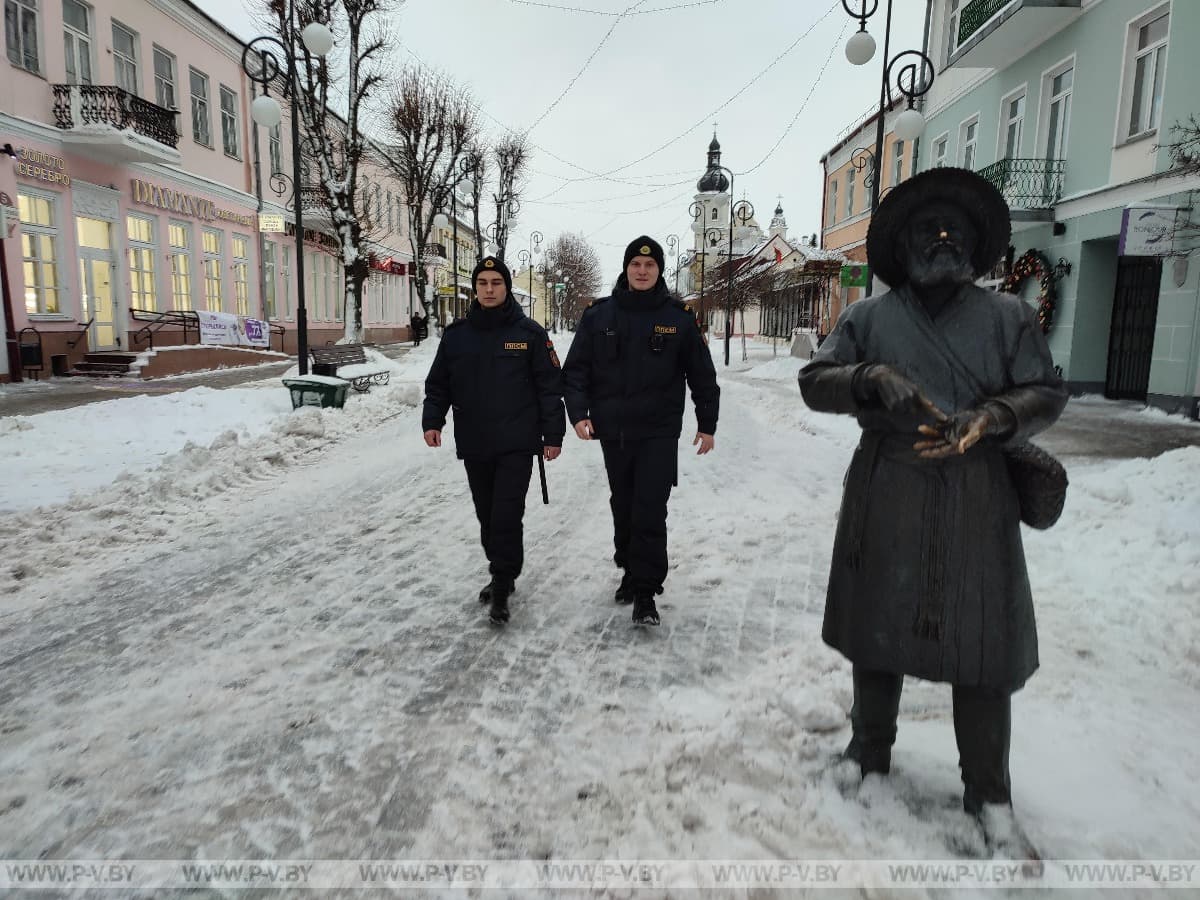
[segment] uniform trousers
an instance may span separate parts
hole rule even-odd
[[[619,441],[602,441],[602,449],[610,487],[610,503],[614,524],[615,564],[625,570],[634,594],[653,596],[661,592],[668,570],[667,543],[667,505],[677,473],[678,437]]]
[[[513,581],[521,574],[523,563],[523,519],[526,497],[532,472],[533,456],[527,452],[502,455],[488,460],[463,460],[480,528],[480,540],[489,563],[489,572],[494,577]]]

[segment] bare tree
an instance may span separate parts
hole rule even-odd
[[[477,142],[472,145],[468,155],[469,164],[468,168],[471,185],[474,240],[476,251],[476,264],[483,258],[484,238],[481,213],[484,190],[489,171],[488,161],[486,151],[482,143]]]
[[[369,272],[358,185],[358,168],[367,148],[359,123],[366,100],[383,79],[377,59],[388,40],[383,15],[395,7],[397,0],[299,0],[294,17],[288,0],[269,0],[270,25],[284,44],[298,54],[296,97],[302,135],[301,146],[292,150],[303,154],[307,170],[316,174],[316,183],[293,186],[296,203],[304,196],[316,199],[327,211],[338,239],[345,280],[343,342],[362,342],[362,286]],[[343,51],[323,58],[310,54],[298,34],[311,22],[325,23],[334,33]],[[334,105],[343,112],[340,116],[329,112]]]
[[[410,239],[414,260],[414,277],[418,294],[429,316],[434,316],[433,302],[426,294],[426,264],[441,261],[441,256],[428,244],[434,218],[449,205],[453,190],[462,178],[462,162],[479,142],[478,110],[470,93],[443,74],[421,67],[408,67],[402,71],[388,109],[388,118],[394,144],[384,164],[404,186],[411,214]]]
[[[601,267],[598,255],[582,234],[565,233],[560,235],[551,242],[545,251],[546,280],[549,285],[562,284],[563,288],[552,288],[550,295],[554,305],[554,331],[566,324],[573,330],[584,309],[599,293],[602,283]]]
[[[711,296],[714,306],[718,306],[722,311],[718,318],[722,325],[723,334],[729,334],[740,316],[742,326],[742,358],[744,362],[748,357],[745,338],[745,312],[758,306],[761,299],[774,290],[776,277],[773,264],[744,257],[721,263],[710,272]]]
[[[493,196],[496,212],[493,228],[498,258],[504,260],[510,221],[519,213],[524,177],[528,165],[529,153],[528,143],[525,133],[509,133],[493,148],[497,169],[497,189]]]

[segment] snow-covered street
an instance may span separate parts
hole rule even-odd
[[[825,581],[844,469],[859,432],[853,420],[808,412],[794,383],[799,362],[756,344],[748,362],[721,369],[722,412],[715,454],[697,458],[685,431],[669,518],[671,562],[659,629],[633,629],[628,608],[615,606],[608,493],[599,446],[568,437],[562,458],[547,465],[551,506],[542,506],[535,473],[525,520],[526,564],[505,630],[488,625],[474,594],[488,580],[465,476],[451,444],[435,452],[422,444],[417,405],[435,341],[403,357],[389,386],[349,398],[346,410],[291,410],[279,382],[122,400],[24,418],[0,418],[0,449],[23,475],[0,492],[7,521],[0,542],[0,854],[7,858],[540,859],[945,859],[984,852],[975,824],[962,810],[948,686],[906,682],[892,777],[846,788],[831,761],[849,738],[850,666],[819,640]],[[1200,810],[1200,509],[1200,440],[1152,459],[1067,459],[1072,482],[1064,518],[1049,532],[1024,531],[1040,632],[1042,668],[1015,698],[1012,767],[1015,809],[1047,859],[1194,859]],[[57,468],[27,457],[38,428],[60,435]],[[1124,412],[1121,422],[1135,428],[1161,414]]]

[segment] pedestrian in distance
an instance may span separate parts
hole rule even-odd
[[[410,328],[411,338],[415,347],[419,346],[422,338],[422,329],[424,324],[424,320],[415,310],[410,317]]]
[[[999,191],[975,172],[937,167],[893,187],[874,213],[867,237],[868,265],[892,290],[849,305],[798,379],[804,400],[814,410],[855,415],[864,431],[847,473],[829,577],[822,638],[853,663],[852,737],[844,755],[863,775],[889,773],[903,680],[906,675],[952,685],[953,719],[960,761],[964,809],[978,819],[986,845],[998,857],[1037,859],[1035,851],[1013,817],[1009,765],[1012,696],[1039,666],[1034,612],[1020,529],[1024,503],[1009,468],[1008,452],[1057,420],[1068,398],[1032,309],[1021,298],[980,288],[973,283],[1001,259],[1010,241],[1010,213]]]
[[[490,255],[479,262],[472,273],[476,296],[465,317],[447,325],[426,381],[422,428],[427,446],[440,447],[447,414],[453,408],[456,452],[464,464],[480,528],[480,540],[489,563],[491,580],[479,593],[479,602],[490,604],[488,614],[493,624],[502,625],[510,619],[508,603],[523,566],[523,517],[534,457],[550,462],[559,456],[565,429],[559,360],[544,328],[525,316],[512,294],[511,274],[502,261]]]
[[[662,592],[668,569],[666,511],[672,487],[677,483],[678,446],[685,406],[685,381],[691,391],[698,427],[693,443],[700,455],[713,450],[720,393],[711,356],[688,306],[671,298],[663,275],[663,247],[646,235],[633,240],[625,251],[622,272],[611,295],[593,302],[581,318],[564,367],[564,391],[568,415],[579,439],[600,441],[609,483],[615,547],[614,562],[623,572],[615,597],[618,604],[633,603],[632,618],[636,624],[660,625],[660,618],[654,598]]]

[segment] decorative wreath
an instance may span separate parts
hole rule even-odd
[[[1036,316],[1043,333],[1048,333],[1051,327],[1056,301],[1056,281],[1053,269],[1048,260],[1039,250],[1031,249],[1016,260],[1009,275],[1005,277],[1001,286],[1001,291],[1018,294],[1025,280],[1032,277],[1038,280],[1040,287]]]

